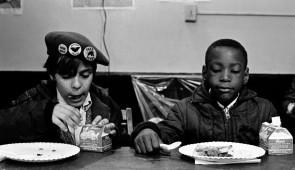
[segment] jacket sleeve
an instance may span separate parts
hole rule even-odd
[[[151,129],[157,133],[160,138],[161,138],[161,132],[159,128],[156,123],[151,122],[149,121],[145,121],[147,122],[142,122],[137,125],[134,129],[134,130],[131,135],[131,146],[134,147],[134,141],[137,135],[144,129]]]
[[[277,111],[273,104],[269,101],[265,99],[261,99],[260,97],[260,104],[258,104],[259,108],[259,113],[261,113],[259,117],[261,121],[261,123],[266,122],[267,122],[271,123],[272,121],[272,117],[278,116],[277,115]]]
[[[163,142],[168,144],[172,143],[176,141],[182,141],[184,133],[184,125],[183,112],[185,108],[180,104],[182,103],[176,103],[172,108],[167,117],[164,121],[162,121],[157,124],[160,130],[161,130],[161,134],[160,135]]]
[[[25,100],[16,103],[10,107],[7,107],[1,110],[0,111],[0,144],[12,143],[19,142],[26,142],[43,141],[48,139],[49,130],[54,131],[50,128],[54,126],[53,125],[50,120],[51,120],[51,115],[54,104],[50,105],[44,100],[35,100],[34,97],[30,97]],[[24,94],[28,95],[28,91]]]
[[[168,143],[169,144],[182,139],[183,134],[183,119],[181,105],[177,104],[175,104],[164,120],[156,124],[152,122],[147,121],[141,123],[136,126],[134,131],[131,136],[132,145],[133,143],[134,145],[134,140],[141,130],[149,128],[155,131],[164,143]]]

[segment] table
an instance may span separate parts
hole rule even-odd
[[[193,159],[179,153],[177,149],[172,152],[170,156],[159,154],[161,153],[156,154],[146,155],[137,154],[133,148],[127,147],[122,147],[115,149],[111,150],[104,153],[82,151],[77,155],[73,157],[58,161],[53,162],[41,163],[28,163],[15,161],[7,159],[1,162],[0,163],[0,169],[7,169],[5,170],[14,169],[52,169],[56,170],[61,169],[71,169],[69,170],[81,169],[85,170],[90,169],[106,169],[110,170],[117,169],[123,170],[128,169],[137,169],[143,170],[147,169],[151,170],[158,169],[186,169],[205,170],[228,169],[234,170],[237,169],[241,170],[245,169],[250,170],[258,170],[262,169],[267,170],[280,170],[295,169],[295,154],[287,155],[274,156],[268,155],[263,155],[261,163],[249,164],[242,164],[220,165],[195,165]]]

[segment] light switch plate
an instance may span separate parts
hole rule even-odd
[[[197,16],[197,5],[195,4],[186,4],[185,7],[185,21],[188,22],[196,22]]]

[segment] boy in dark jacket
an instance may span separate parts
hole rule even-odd
[[[144,122],[138,125],[132,134],[131,139],[137,152],[140,153],[147,153],[159,151],[159,143],[171,143],[177,141],[182,141],[183,145],[195,143],[214,141],[222,141],[237,142],[249,144],[258,145],[259,139],[259,133],[260,127],[263,122],[271,122],[272,117],[276,115],[276,111],[272,103],[257,96],[257,94],[246,87],[249,77],[249,70],[247,66],[247,53],[243,46],[237,41],[229,39],[220,39],[211,44],[207,50],[205,60],[205,64],[202,71],[203,81],[201,86],[197,88],[191,97],[184,99],[180,102],[175,104],[166,119],[156,124],[152,122]],[[168,152],[166,149],[162,151]]]
[[[46,35],[45,40],[47,50],[48,58],[44,66],[49,74],[50,80],[42,82],[34,88],[27,91],[18,97],[10,106],[0,110],[0,144],[20,142],[62,142],[77,145],[79,145],[79,135],[82,125],[89,124],[104,126],[110,130],[111,137],[113,137],[113,146],[120,145],[123,130],[121,126],[122,117],[121,110],[115,102],[108,96],[108,91],[92,83],[93,78],[97,68],[97,64],[108,65],[109,63],[103,54],[93,45],[91,41],[79,33],[71,32],[51,32]]]

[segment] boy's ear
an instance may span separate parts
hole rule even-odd
[[[203,65],[202,70],[202,76],[203,80],[206,80],[207,78],[207,69],[206,65]]]
[[[245,70],[245,74],[243,84],[247,84],[249,79],[249,69],[248,66]]]

